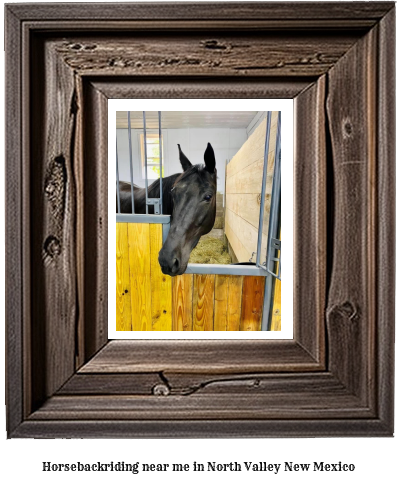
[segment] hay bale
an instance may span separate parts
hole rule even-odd
[[[231,264],[231,258],[228,252],[226,247],[220,239],[216,238],[208,238],[204,240],[200,239],[199,243],[196,246],[191,253],[189,261],[190,263],[207,264]]]

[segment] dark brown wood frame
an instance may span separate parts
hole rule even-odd
[[[393,434],[394,269],[394,89],[394,56],[395,12],[393,3],[237,3],[194,4],[10,4],[6,6],[6,145],[7,413],[9,437],[209,437],[232,436],[385,436]],[[107,341],[107,98],[293,98],[295,102],[295,212],[294,339],[285,341]]]

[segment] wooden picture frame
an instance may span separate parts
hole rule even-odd
[[[394,275],[394,175],[395,171],[394,60],[395,12],[393,2],[281,3],[238,3],[142,4],[10,4],[6,6],[6,223],[7,417],[9,437],[161,437],[294,436],[392,436],[393,427]],[[294,278],[294,340],[230,341],[107,341],[107,98],[203,98],[294,98],[295,113]]]

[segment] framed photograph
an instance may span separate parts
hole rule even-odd
[[[214,3],[174,4],[12,4],[6,5],[6,215],[7,425],[9,438],[238,437],[301,436],[393,436],[395,127],[394,98],[395,6],[393,2],[281,3]],[[232,112],[237,100],[259,101],[259,111],[278,111],[260,106],[267,100],[293,100],[293,162],[282,169],[281,180],[292,178],[292,258],[283,250],[283,282],[292,282],[292,303],[282,300],[282,324],[292,322],[292,338],[252,339],[172,339],[154,338],[122,340],[108,337],[110,292],[109,287],[109,228],[115,217],[115,174],[109,186],[110,166],[116,163],[115,147],[109,143],[109,105],[114,99],[127,101],[122,111],[133,112],[130,102],[161,101],[230,100]],[[141,147],[148,153],[140,172],[157,174],[157,153],[144,138]],[[157,263],[171,274],[183,271],[183,258],[176,255]],[[241,302],[259,315],[261,292],[243,295]],[[210,173],[209,150],[206,144],[204,161]],[[139,107],[137,111],[166,110],[160,105],[154,108]],[[155,211],[160,202],[144,200]],[[265,274],[278,273],[277,262]]]
[[[225,99],[198,99],[130,100],[108,100],[109,141],[108,146],[108,289],[108,337],[116,339],[293,339],[293,100]],[[282,271],[281,233],[284,237],[284,266]]]

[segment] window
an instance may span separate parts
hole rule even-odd
[[[147,158],[147,171],[148,179],[153,180],[160,178],[160,153],[159,134],[146,134]],[[141,158],[142,178],[145,179],[145,162],[144,139],[144,135],[143,132],[140,136],[140,150]],[[164,176],[164,168],[162,166],[162,176]],[[161,136],[162,144],[164,139]],[[162,154],[164,154],[163,149],[162,145]],[[164,167],[164,161],[163,159],[162,161]]]

